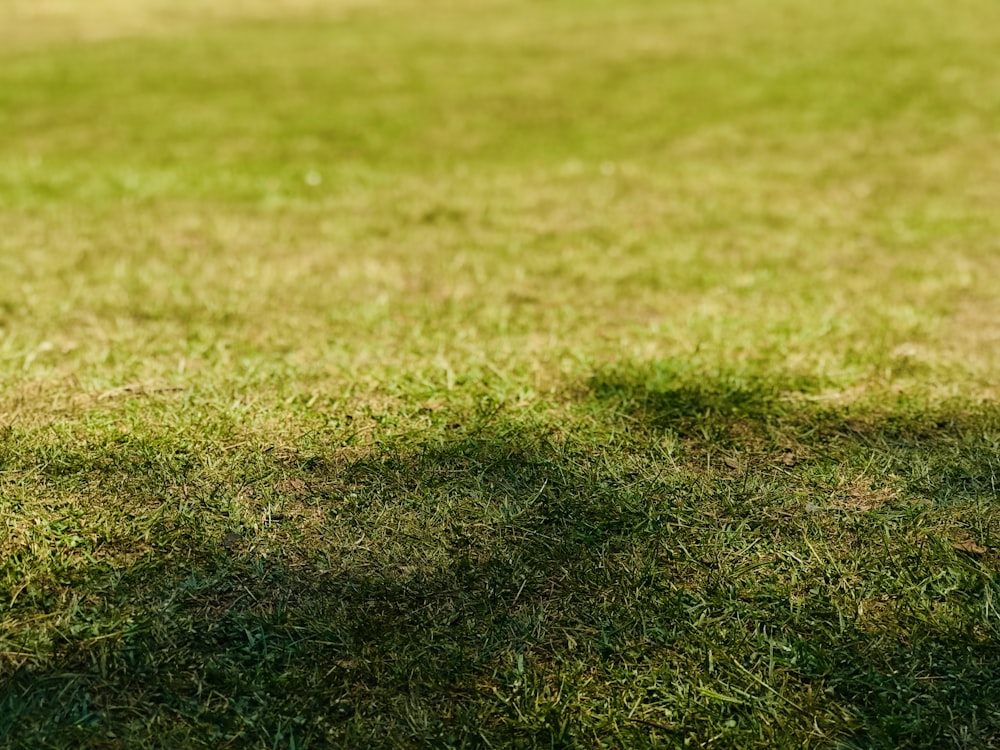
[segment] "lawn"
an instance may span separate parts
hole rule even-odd
[[[0,746],[14,748],[463,748],[1000,748],[1000,6],[993,0],[419,0],[91,0],[0,0]]]

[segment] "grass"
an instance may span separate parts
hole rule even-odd
[[[238,3],[0,1],[0,746],[11,747],[469,747],[1000,748],[1000,595],[999,218],[1000,10],[988,0],[848,2],[829,7],[798,0],[383,1]]]

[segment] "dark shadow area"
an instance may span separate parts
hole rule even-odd
[[[954,500],[997,500],[1000,469],[1000,405],[989,402],[973,404],[960,400],[932,404],[899,391],[879,400],[859,402],[822,391],[820,384],[808,378],[776,375],[766,378],[730,373],[702,377],[666,362],[655,366],[600,373],[591,380],[590,391],[600,402],[636,420],[653,434],[665,432],[678,438],[689,458],[713,453],[747,457],[748,469],[765,471],[804,463],[814,468],[871,462],[872,479],[898,478],[903,494],[911,499],[921,497],[938,504]]]
[[[926,408],[901,402],[883,408],[832,405],[805,398],[800,384],[635,370],[595,376],[573,424],[547,424],[501,409],[458,428],[430,428],[424,435],[347,450],[337,445],[281,453],[262,443],[208,456],[175,442],[123,437],[109,462],[107,444],[85,450],[54,443],[32,456],[3,454],[7,471],[33,469],[44,493],[79,485],[126,507],[140,521],[130,536],[78,534],[90,558],[66,554],[31,581],[12,582],[18,556],[5,560],[7,627],[0,664],[0,741],[11,747],[265,747],[679,747],[713,742],[718,747],[996,747],[1000,741],[997,554],[998,534],[995,481],[1000,412],[995,405]],[[66,513],[65,524],[87,530],[89,521]]]
[[[804,539],[818,573],[802,598],[803,612],[788,622],[777,607],[757,614],[785,628],[797,675],[817,686],[852,715],[857,727],[839,740],[845,747],[1000,747],[1000,712],[992,705],[1000,684],[992,666],[1000,656],[1000,619],[992,607],[1000,588],[1000,492],[1000,404],[955,401],[933,404],[899,393],[877,401],[857,402],[824,393],[816,382],[794,377],[760,379],[731,373],[700,379],[686,376],[668,362],[642,368],[598,374],[590,383],[596,398],[634,419],[648,432],[674,435],[685,462],[696,468],[717,455],[721,484],[709,495],[727,499],[730,520],[752,521],[773,512]],[[854,612],[844,611],[847,600],[858,604]]]

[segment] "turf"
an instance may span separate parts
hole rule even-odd
[[[1000,467],[1000,213],[1000,7],[988,0],[815,3],[798,0],[426,0],[215,2],[0,0],[0,745],[7,747],[427,747],[1000,748],[1000,517],[997,474]]]

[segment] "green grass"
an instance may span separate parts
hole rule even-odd
[[[1000,748],[1000,408],[996,381],[1000,365],[1000,7],[987,0],[814,3],[803,0],[468,0],[199,4],[0,1],[0,747],[437,747]]]

